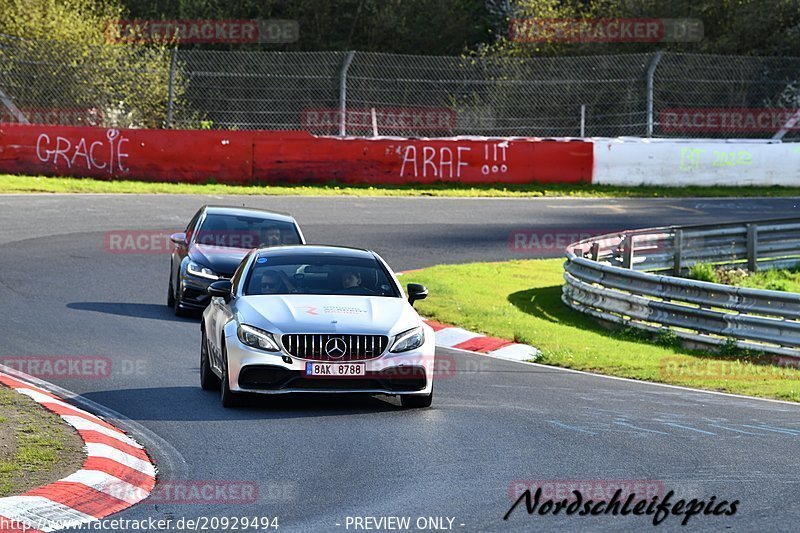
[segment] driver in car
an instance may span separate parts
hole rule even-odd
[[[286,274],[281,271],[273,270],[267,270],[262,273],[261,280],[261,294],[274,294],[293,293],[297,292],[295,287]]]
[[[338,292],[346,294],[357,294],[362,295],[375,292],[363,285],[362,273],[356,270],[346,270],[342,276],[342,289]]]
[[[276,226],[267,226],[261,233],[261,242],[262,246],[278,246],[282,244],[282,240],[281,233],[280,229]]]

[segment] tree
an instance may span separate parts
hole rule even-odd
[[[163,125],[169,94],[170,55],[168,42],[145,46],[116,41],[109,23],[124,18],[125,10],[121,4],[113,0],[0,0],[0,59],[0,86],[22,110],[58,110],[95,109],[101,124],[118,127],[159,127]],[[175,101],[180,101],[183,85],[178,78],[174,92]]]
[[[546,55],[575,55],[650,52],[658,50],[681,52],[748,55],[800,55],[800,0],[672,0],[668,3],[661,0],[524,0],[489,0],[506,20],[506,30],[511,19],[596,19],[601,18],[656,19],[696,19],[703,22],[704,36],[699,42],[631,42],[533,43],[510,39],[507,33],[490,45],[480,48],[481,55],[528,57]]]

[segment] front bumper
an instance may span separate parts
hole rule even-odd
[[[426,329],[426,341],[419,349],[399,354],[386,352],[378,358],[362,361],[351,361],[365,364],[366,376],[330,377],[306,376],[305,371],[307,362],[321,362],[294,358],[284,351],[271,353],[254,349],[241,343],[236,335],[226,337],[227,358],[229,386],[231,391],[265,394],[308,393],[355,393],[427,395],[431,393],[433,385],[435,348],[433,332]]]
[[[207,294],[207,290],[210,284],[217,280],[206,279],[182,274],[180,279],[181,295],[181,308],[189,310],[204,310],[211,301],[211,297]]]

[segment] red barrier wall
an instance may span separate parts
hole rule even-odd
[[[591,142],[518,139],[344,139],[330,137],[285,139],[265,137],[257,137],[254,146],[254,177],[266,181],[320,181],[333,180],[355,183],[432,183],[437,181],[471,183],[562,183],[591,182],[593,154]]]
[[[211,177],[220,181],[249,182],[252,176],[252,134],[247,132],[230,132],[171,130],[117,130],[101,128],[0,124],[0,171],[11,173],[56,175],[61,176],[85,176],[109,179],[127,178],[154,181],[205,181]]]
[[[315,137],[303,132],[172,130],[117,130],[101,128],[0,124],[0,171],[10,173],[93,177],[109,179],[136,179],[158,181],[202,182],[210,179],[228,183],[326,182],[333,180],[345,183],[432,183],[437,181],[471,183],[562,183],[591,182],[593,162],[592,142],[525,139],[380,139]]]

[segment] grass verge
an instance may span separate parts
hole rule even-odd
[[[546,364],[630,378],[761,397],[800,401],[800,370],[770,365],[747,357],[714,355],[682,348],[674,337],[667,334],[654,339],[629,330],[608,330],[584,315],[569,308],[561,302],[563,259],[547,259],[440,266],[410,272],[403,277],[403,282],[423,283],[429,288],[431,297],[416,304],[421,314],[432,319],[489,335],[534,345],[543,352],[537,361]]]
[[[56,415],[46,410],[30,398],[0,384],[0,497],[20,494],[30,489],[44,485],[70,475],[81,467],[85,458],[83,451],[83,442],[75,431]]]
[[[510,185],[502,187],[495,185],[472,185],[460,183],[391,185],[342,185],[334,182],[316,185],[261,185],[242,186],[218,184],[211,180],[205,184],[167,183],[132,181],[110,181],[82,178],[37,177],[0,174],[0,193],[71,193],[168,194],[239,195],[356,196],[422,196],[445,197],[586,197],[590,198],[679,197],[793,197],[800,196],[800,187],[653,187],[649,186],[633,187],[621,187],[584,184]]]

